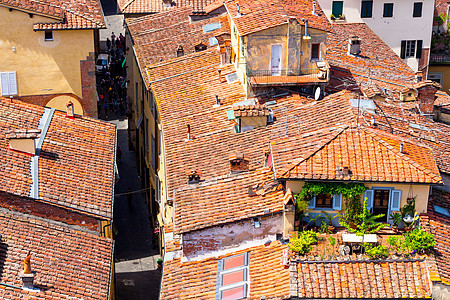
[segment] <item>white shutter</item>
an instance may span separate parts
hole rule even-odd
[[[9,90],[8,77],[8,73],[6,72],[2,72],[0,73],[1,89],[1,95],[4,96],[9,95]]]
[[[16,73],[15,71],[13,72],[9,72],[8,76],[9,78],[9,95],[17,95],[17,86]]]
[[[315,208],[316,198],[316,196],[313,197],[313,198],[308,201],[308,208],[311,209]]]
[[[400,210],[401,198],[401,190],[393,190],[391,194],[391,208],[390,206],[391,211],[398,211]]]
[[[366,190],[364,195],[364,199],[367,198],[367,202],[366,205],[367,209],[371,210],[373,206],[373,202],[374,190]]]
[[[342,194],[338,194],[333,196],[333,209],[336,210],[341,210],[342,204]]]

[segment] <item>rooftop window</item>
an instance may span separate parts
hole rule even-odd
[[[247,298],[248,275],[249,255],[248,253],[241,254],[225,258],[219,261],[218,266],[218,277],[216,291],[216,299],[225,300],[230,300],[243,299]]]
[[[433,207],[436,213],[437,213],[450,217],[450,214],[448,209],[438,205],[436,205],[434,203]]]

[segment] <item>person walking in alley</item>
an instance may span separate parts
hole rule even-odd
[[[118,146],[117,153],[117,161],[120,163],[121,162],[122,152],[121,148],[119,147]]]

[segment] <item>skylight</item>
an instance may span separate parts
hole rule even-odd
[[[204,33],[210,32],[221,28],[221,26],[220,22],[213,22],[215,23],[207,24],[203,25],[203,29]]]
[[[227,83],[232,83],[237,81],[238,79],[237,73],[235,72],[230,74],[229,74],[225,76],[225,77],[227,81]]]
[[[435,212],[436,212],[443,215],[450,217],[450,214],[448,209],[438,205],[433,204],[435,205],[433,205]]]
[[[218,264],[216,295],[216,300],[234,300],[247,298],[248,274],[249,256],[247,252],[242,254],[221,259]]]

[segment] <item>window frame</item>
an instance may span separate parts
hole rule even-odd
[[[393,15],[394,3],[384,3],[383,6],[383,18],[393,18]],[[389,9],[386,8],[389,7]],[[389,12],[390,14],[390,15],[388,14]]]
[[[413,5],[413,18],[418,18],[422,17],[423,11],[423,2],[414,2]]]
[[[333,17],[339,18],[342,14],[343,16],[343,1],[332,1],[332,14],[335,16]],[[336,13],[335,8],[336,10],[335,4],[337,5],[339,3],[341,4],[341,8],[340,9],[341,13],[339,14]]]
[[[310,60],[313,61],[319,61],[321,58],[321,43],[311,43],[311,48],[310,52],[311,50]],[[317,54],[318,54],[317,58],[315,57],[313,57],[313,46],[318,46]]]
[[[415,57],[416,49],[416,44],[417,44],[416,40],[406,40],[405,51],[405,58]]]
[[[16,71],[10,71],[8,72],[0,72],[0,90],[1,88],[0,95],[3,96],[11,96],[18,95],[17,76],[17,75]],[[5,78],[6,82],[2,82]],[[5,86],[6,90],[4,88]]]
[[[215,300],[223,300],[223,292],[236,288],[243,287],[243,297],[237,299],[246,299],[248,296],[249,274],[249,252],[243,253],[223,258],[218,262],[217,276],[216,287],[216,295]],[[231,283],[223,286],[223,275],[229,274],[238,271],[243,271],[244,276],[244,280],[239,282]],[[228,269],[224,269],[225,264],[225,260],[235,257],[241,256],[244,255],[244,265],[238,266]]]
[[[53,31],[51,30],[44,30],[44,41],[53,41],[54,39],[53,35]],[[50,34],[51,36],[52,37],[47,37],[47,34]]]
[[[360,14],[361,18],[372,18],[373,16],[373,1],[369,0],[363,0],[361,3],[361,12]]]

